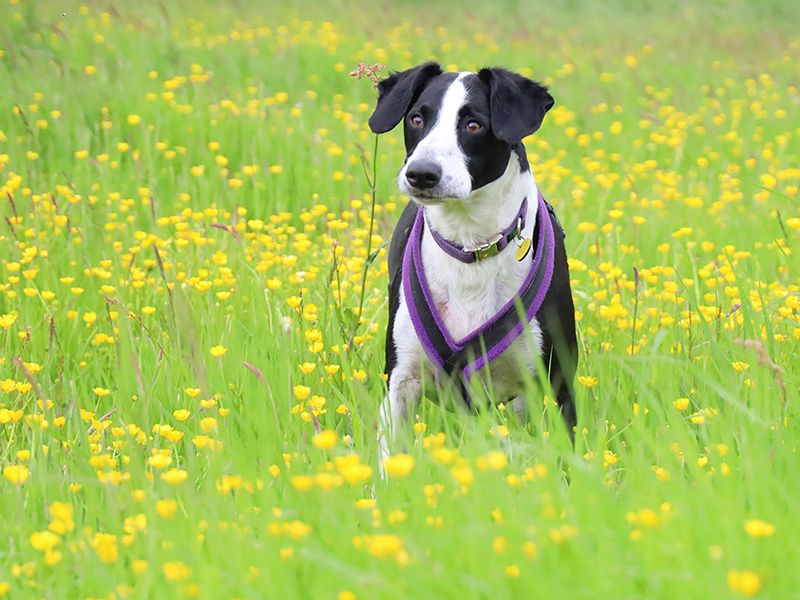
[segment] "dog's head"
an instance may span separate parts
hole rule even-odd
[[[379,134],[392,130],[402,119],[405,133],[406,159],[398,177],[399,189],[421,204],[438,203],[447,198],[467,198],[475,191],[501,177],[506,170],[513,150],[518,153],[521,161],[526,164],[521,140],[538,130],[546,113],[555,103],[545,87],[520,75],[498,68],[485,68],[476,73],[444,73],[437,63],[429,62],[391,76],[380,82],[377,105],[368,122],[372,131]]]

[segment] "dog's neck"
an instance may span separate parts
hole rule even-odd
[[[477,190],[464,199],[446,199],[443,204],[430,205],[425,208],[428,223],[438,233],[449,241],[468,247],[475,247],[495,238],[497,234],[507,228],[516,215],[524,198],[528,198],[529,214],[535,214],[537,205],[537,189],[531,170],[521,171],[518,157],[512,152],[507,168],[501,177]]]

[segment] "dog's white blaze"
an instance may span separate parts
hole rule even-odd
[[[405,177],[406,167],[416,160],[432,160],[442,168],[442,178],[437,187],[443,197],[464,198],[470,194],[472,185],[467,158],[462,151],[458,143],[458,125],[459,111],[468,100],[468,92],[462,80],[471,73],[462,72],[450,85],[443,96],[435,124],[431,130],[419,143],[400,172],[398,180],[400,190],[408,195],[412,192]]]

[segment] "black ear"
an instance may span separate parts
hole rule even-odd
[[[440,65],[435,62],[428,62],[407,70],[393,74],[378,84],[379,95],[375,109],[369,120],[369,126],[374,133],[381,134],[391,130],[399,123],[430,79],[442,73]]]
[[[508,143],[515,143],[538,130],[542,123],[545,114],[554,104],[554,100],[544,86],[518,74],[499,68],[484,68],[478,74],[479,78],[488,84],[490,88],[489,100],[491,125],[495,137]]]

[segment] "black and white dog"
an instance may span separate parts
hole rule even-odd
[[[407,157],[398,175],[399,189],[412,199],[401,216],[389,248],[389,319],[386,340],[386,369],[389,392],[380,409],[383,452],[399,424],[413,414],[421,398],[423,377],[431,377],[437,390],[446,387],[470,406],[476,378],[484,384],[490,382],[495,399],[524,405],[524,380],[535,374],[540,358],[549,374],[551,388],[571,434],[576,423],[573,382],[578,360],[574,316],[563,230],[551,207],[540,196],[521,140],[536,131],[554,102],[546,88],[520,75],[496,67],[477,72],[446,73],[432,61],[395,74],[380,82],[377,105],[368,123],[375,134],[385,133],[403,121]]]

